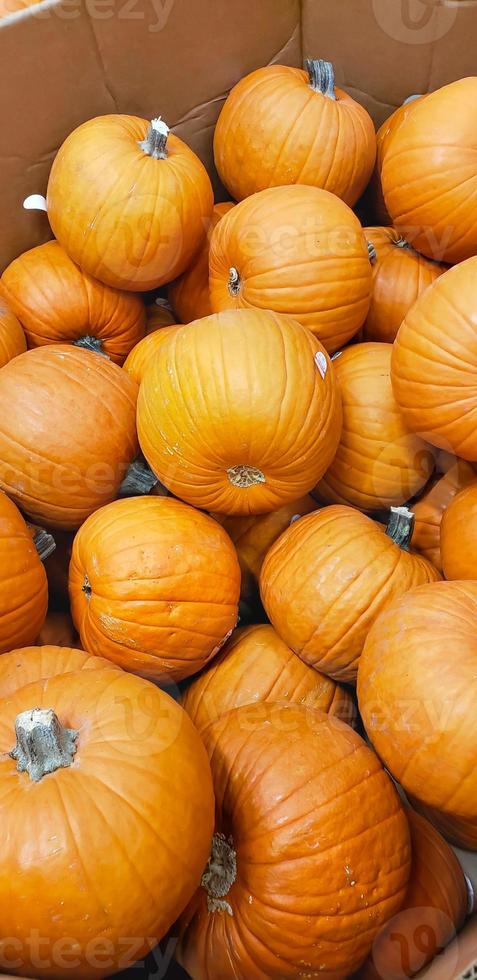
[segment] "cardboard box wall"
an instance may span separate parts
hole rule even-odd
[[[226,197],[214,171],[212,149],[213,130],[225,96],[238,79],[255,68],[272,62],[301,66],[304,57],[322,57],[334,63],[337,82],[367,107],[377,126],[410,94],[423,93],[465,75],[477,74],[477,0],[45,0],[0,22],[0,271],[22,251],[52,237],[45,213],[23,210],[22,201],[32,193],[45,193],[52,160],[63,139],[81,122],[96,115],[118,111],[150,118],[159,115],[199,154],[211,173],[218,196]],[[422,974],[429,980],[471,980],[477,976],[477,922],[475,918],[451,947]],[[477,857],[459,852],[461,859],[477,890]]]

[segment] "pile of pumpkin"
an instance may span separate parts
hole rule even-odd
[[[377,135],[365,110],[334,84],[332,67],[317,60],[302,70],[272,65],[241,80],[225,103],[214,135],[217,170],[233,201],[214,206],[211,182],[199,158],[159,120],[107,115],[84,123],[66,139],[53,164],[46,199],[54,240],[22,254],[2,273],[0,331],[0,789],[2,828],[0,959],[3,971],[31,977],[103,977],[133,964],[174,928],[177,958],[194,980],[373,977],[411,977],[453,938],[472,908],[469,886],[448,841],[477,849],[477,289],[476,157],[477,79],[461,80],[400,107]],[[363,228],[352,208],[368,186],[367,202],[385,225]]]

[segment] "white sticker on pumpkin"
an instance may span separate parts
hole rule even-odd
[[[23,208],[27,210],[39,210],[47,212],[47,203],[45,197],[39,194],[33,194],[26,198],[23,203]]]
[[[328,368],[328,363],[325,355],[320,351],[316,352],[314,360],[322,378],[324,379]]]

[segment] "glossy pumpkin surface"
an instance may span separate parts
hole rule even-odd
[[[0,293],[0,369],[16,356],[26,351],[27,347],[25,335],[21,325],[16,317],[12,312],[5,302],[2,295]]]
[[[47,611],[48,597],[47,577],[42,563],[35,547],[32,535],[17,507],[4,493],[0,491],[0,654],[17,646],[34,642],[43,625]]]
[[[408,825],[395,789],[376,756],[349,726],[318,711],[297,705],[265,704],[261,718],[247,724],[249,707],[238,708],[202,733],[211,762],[216,800],[216,827],[213,856],[202,879],[202,886],[181,919],[179,961],[195,980],[216,976],[224,980],[241,980],[245,977],[269,980],[298,976],[303,970],[335,980],[350,975],[366,955],[381,924],[397,912],[404,897],[410,870],[410,846]]]
[[[223,529],[211,518],[171,498],[150,496],[117,501],[100,510],[84,523],[75,539],[70,570],[70,591],[72,615],[84,648],[95,654],[104,656],[128,670],[162,681],[176,681],[195,673],[218,652],[237,622],[240,585],[240,570],[233,545]]]
[[[182,328],[178,324],[170,324],[156,329],[141,340],[131,351],[123,365],[124,369],[137,385],[141,383],[144,373],[150,362],[165,340],[175,332]]]
[[[128,466],[138,453],[135,420],[137,386],[119,367],[97,354],[65,345],[51,345],[28,351],[6,365],[0,373],[0,402],[10,408],[0,419],[0,485],[35,521],[53,528],[74,529],[95,509],[114,498]]]
[[[441,531],[441,555],[444,574],[447,579],[464,579],[477,580],[477,480],[474,474],[474,480],[471,485],[461,490],[452,498],[442,516]]]
[[[319,341],[292,319],[263,310],[235,310],[193,322],[170,335],[158,351],[144,377],[138,399],[138,430],[141,448],[151,468],[165,486],[192,505],[214,512],[244,515],[272,511],[308,492],[328,467],[335,452],[341,428],[341,407],[338,388],[330,363]]]
[[[441,523],[444,512],[455,496],[465,487],[477,481],[477,474],[470,464],[462,460],[456,460],[424,493],[411,507],[416,519],[412,539],[412,545],[442,572],[441,541]]]
[[[363,229],[353,212],[333,194],[315,187],[297,185],[264,190],[243,201],[220,221],[213,234],[210,250],[210,292],[212,309],[216,312],[226,309],[250,308],[267,309],[290,315],[316,334],[329,352],[335,351],[349,340],[363,324],[369,308],[372,280],[372,271]]]
[[[214,229],[224,215],[235,206],[233,202],[215,203],[207,235],[190,265],[179,279],[169,287],[168,295],[179,321],[184,324],[212,314],[209,290],[209,251],[212,234]]]
[[[269,619],[285,643],[307,663],[337,680],[352,681],[356,679],[358,664],[369,629],[381,612],[393,599],[418,584],[435,580],[440,577],[436,569],[422,557],[404,550],[389,537],[382,526],[350,507],[337,505],[324,508],[297,521],[280,537],[267,554],[262,569],[260,583],[262,600]]]

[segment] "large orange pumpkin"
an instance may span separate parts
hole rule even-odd
[[[0,658],[0,698],[6,698],[11,696],[20,689],[36,682],[62,674],[74,673],[85,670],[103,670],[108,669],[118,671],[119,668],[103,658],[94,656],[79,649],[56,645],[42,645],[17,649],[4,654]]]
[[[302,706],[269,703],[261,706],[261,717],[252,721],[246,706],[230,712],[202,733],[211,761],[216,799],[216,828],[210,857],[200,888],[181,919],[179,960],[194,980],[216,977],[225,980],[281,980],[306,974],[337,980],[350,975],[365,958],[381,925],[398,911],[405,894],[410,868],[410,845],[407,821],[395,789],[376,756],[349,726],[319,711]]]
[[[265,190],[245,200],[222,219],[215,229],[210,246],[210,288],[211,306],[214,311],[253,307],[290,315],[314,332],[329,352],[333,352],[348,341],[361,327],[367,315],[371,296],[372,270],[363,229],[349,207],[328,191],[306,186],[287,186]]]
[[[55,528],[74,529],[94,510],[115,497],[128,466],[137,454],[135,419],[137,387],[122,369],[97,354],[66,345],[50,345],[26,352],[13,360],[0,371],[0,402],[5,408],[0,419],[0,486],[35,520]]]
[[[421,293],[446,270],[447,266],[432,261],[419,254],[391,227],[370,227],[363,230],[372,250],[373,286],[370,306],[363,332],[364,339],[374,341],[392,343],[406,314]]]
[[[16,356],[26,351],[27,347],[26,340],[21,324],[0,295],[0,369]]]
[[[219,175],[233,198],[240,201],[254,193],[273,186],[292,184],[311,185],[331,191],[352,206],[362,194],[371,176],[376,154],[376,140],[373,123],[366,110],[346,92],[334,86],[333,64],[322,60],[307,60],[306,70],[280,65],[272,65],[258,69],[240,80],[228,96],[217,123],[214,139],[214,156]]]
[[[240,570],[233,545],[223,529],[211,518],[171,498],[150,496],[115,501],[86,520],[75,539],[70,570],[70,589],[72,616],[84,647],[92,653],[104,656],[125,668],[155,679],[176,681],[196,672],[217,653],[236,625],[240,584]]]
[[[22,324],[30,348],[49,344],[68,343],[105,354],[117,364],[122,364],[128,353],[145,336],[145,310],[141,297],[103,285],[79,269],[56,241],[51,241],[23,253],[8,266],[0,279],[0,287],[9,305]]]
[[[402,416],[393,394],[390,376],[392,345],[382,343],[364,343],[351,346],[340,354],[333,363],[341,391],[343,408],[343,425],[339,446],[330,467],[316,489],[320,499],[329,502],[350,504],[365,510],[375,510],[403,504],[425,486],[434,468],[434,459],[430,447],[409,429]]]
[[[452,498],[442,516],[441,531],[441,555],[444,574],[447,579],[466,579],[477,580],[477,478],[474,474],[474,480],[470,485],[463,489]]]
[[[462,460],[456,460],[452,466],[412,505],[412,510],[415,516],[415,525],[412,538],[412,545],[442,572],[441,549],[440,545],[441,537],[441,523],[444,512],[457,493],[465,487],[477,481],[477,474],[471,465]]]
[[[337,446],[341,428],[341,407],[338,388],[329,360],[318,340],[290,318],[259,310],[236,310],[195,321],[172,334],[160,348],[143,378],[138,403],[138,432],[143,454],[162,483],[178,496],[196,506],[221,513],[248,514],[269,512],[309,491],[328,468]]]
[[[78,637],[69,613],[65,611],[55,611],[53,610],[48,612],[45,621],[39,634],[37,640],[38,645],[51,645],[61,647],[74,648],[78,641]]]
[[[145,291],[171,281],[186,269],[204,236],[213,206],[213,194],[210,180],[202,163],[189,147],[170,131],[160,118],[149,123],[138,117],[118,114],[101,116],[87,121],[72,132],[60,148],[52,166],[47,191],[48,216],[55,236],[77,265],[94,277],[112,286],[137,291]]]
[[[414,589],[396,599],[382,613],[368,634],[361,659],[358,676],[358,694],[361,713],[369,737],[388,769],[412,797],[452,818],[465,821],[468,827],[473,827],[477,846],[477,714],[475,710],[475,687],[477,648],[477,582],[434,582]]]
[[[189,266],[180,278],[169,287],[168,295],[174,310],[180,322],[184,324],[212,314],[209,290],[209,251],[212,234],[214,229],[224,215],[234,207],[234,202],[227,202],[214,205],[208,233],[199,250]]]
[[[356,679],[358,664],[369,629],[381,612],[393,599],[419,584],[440,578],[436,569],[422,557],[407,551],[412,530],[412,515],[403,508],[392,511],[388,530],[358,511],[348,507],[336,505],[324,508],[295,522],[270,549],[263,564],[260,582],[262,600],[269,618],[283,641],[308,664],[338,680],[351,682]]]
[[[475,140],[475,113],[477,109],[477,77],[470,77],[453,82],[413,103],[394,131],[383,153],[381,176],[385,202],[395,227],[424,255],[442,261],[457,263],[477,253],[477,234],[474,216],[473,199],[477,192],[477,150]]]
[[[408,888],[401,910],[384,926],[375,939],[371,955],[357,975],[357,980],[391,980],[413,976],[446,947],[463,925],[467,914],[468,898],[466,879],[456,856],[444,839],[426,819],[409,807],[406,811],[410,827],[412,848],[412,865]]]
[[[433,283],[418,299],[405,318],[394,344],[391,374],[394,394],[409,427],[433,444],[470,461],[477,461],[477,388],[476,384],[477,364],[477,325],[475,315],[475,278],[477,274],[477,256],[448,270]]]
[[[316,708],[351,724],[357,716],[352,696],[333,681],[302,662],[283,642],[269,624],[261,624],[238,629],[221,653],[201,675],[192,681],[182,698],[182,704],[197,728],[201,731],[231,710],[244,705],[251,705],[250,718],[252,722],[261,716],[261,703],[283,701],[307,705],[311,708]]]
[[[258,594],[260,573],[263,562],[270,547],[287,528],[294,519],[317,509],[319,505],[311,496],[307,495],[266,514],[246,516],[227,516],[218,519],[231,538],[236,548],[242,574],[241,595],[244,602],[254,602]]]
[[[10,966],[36,977],[61,978],[67,976],[84,980],[111,975],[140,959],[167,932],[198,886],[210,847],[213,825],[213,797],[209,764],[199,736],[183,710],[169,696],[147,682],[122,671],[106,669],[63,674],[21,688],[0,703],[0,794],[4,839],[0,893],[2,916],[0,954],[5,969]],[[41,936],[41,956],[35,949],[31,936]]]
[[[47,611],[48,599],[48,588],[46,574],[31,533],[16,506],[4,493],[0,492],[0,654],[15,647],[34,642],[43,625]]]
[[[383,123],[377,132],[376,137],[377,150],[375,167],[366,191],[366,201],[376,223],[383,225],[389,225],[391,220],[384,201],[381,183],[381,170],[384,153],[393,133],[398,127],[403,118],[407,115],[413,102],[425,96],[413,95],[408,97]]]
[[[146,306],[146,334],[148,335],[163,327],[173,325],[176,321],[173,313],[167,300],[159,297],[150,304]]]
[[[144,375],[146,369],[152,359],[161,346],[165,339],[181,328],[179,324],[170,324],[155,330],[142,339],[131,351],[124,363],[123,368],[135,382],[138,386],[140,384]]]

